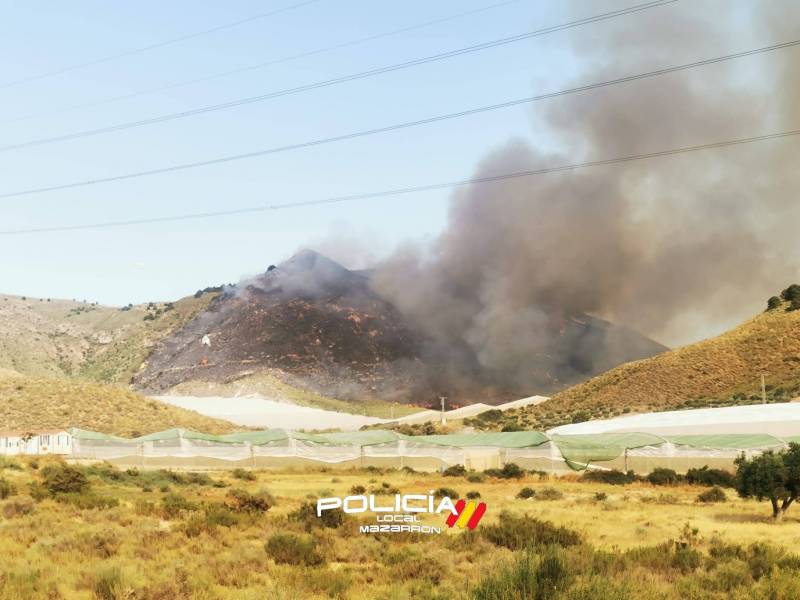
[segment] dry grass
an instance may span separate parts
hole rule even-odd
[[[177,427],[183,427],[210,433],[225,433],[237,429],[233,424],[149,399],[126,389],[108,385],[62,379],[11,377],[0,379],[0,422],[3,430],[37,430],[45,428],[66,427],[72,426],[125,436],[137,435]]]
[[[769,522],[767,505],[737,499],[729,490],[727,503],[705,506],[694,501],[701,488],[682,486],[659,488],[639,483],[621,487],[529,476],[522,480],[469,483],[466,479],[404,472],[337,471],[256,472],[255,481],[243,481],[226,472],[210,474],[228,488],[204,480],[169,482],[169,489],[130,484],[145,474],[116,479],[91,475],[92,494],[119,499],[119,505],[104,510],[79,508],[74,504],[44,500],[31,511],[17,507],[33,503],[23,490],[40,475],[29,468],[0,471],[21,492],[0,503],[0,513],[10,515],[0,522],[0,598],[254,598],[468,598],[478,596],[479,583],[498,576],[525,554],[494,545],[481,537],[480,529],[498,522],[502,510],[541,519],[579,531],[585,542],[556,560],[573,566],[572,591],[584,589],[583,595],[546,595],[550,598],[792,598],[790,593],[775,593],[783,575],[772,568],[780,554],[795,549],[800,538],[795,514],[782,523]],[[327,494],[346,495],[354,485],[378,485],[385,480],[407,493],[424,493],[445,483],[463,495],[476,490],[489,508],[476,536],[445,528],[441,536],[359,535],[357,517],[347,516],[339,529],[307,528],[303,522],[287,518],[312,497]],[[273,547],[288,537],[313,548],[325,563],[313,566],[278,564],[265,550],[265,544],[277,534]],[[267,488],[277,503],[268,513],[230,515],[221,509],[232,487],[254,493]],[[712,559],[714,549],[770,541],[753,565],[742,560]],[[695,564],[670,566],[666,551],[656,545],[677,549],[674,539],[704,559]],[[516,499],[521,487],[556,488],[564,497],[556,500]],[[187,501],[166,516],[160,506],[166,497],[174,507],[176,494]],[[598,593],[608,585],[624,594]],[[441,516],[424,519],[430,524],[441,524]],[[728,581],[729,570],[739,570],[739,576]],[[203,505],[217,507],[217,512],[204,512]],[[608,499],[596,500],[596,492],[604,492]],[[757,583],[750,574],[762,572]]]
[[[524,425],[533,426],[555,412],[565,418],[582,410],[592,417],[617,415],[623,412],[642,412],[732,402],[749,402],[760,397],[760,374],[765,373],[771,399],[787,400],[800,394],[800,311],[786,312],[785,305],[779,309],[761,314],[732,330],[717,337],[670,351],[655,357],[625,364],[555,395],[545,404],[508,413]]]

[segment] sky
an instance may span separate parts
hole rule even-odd
[[[620,2],[596,2],[570,6],[557,2],[458,0],[367,3],[351,0],[321,0],[215,32],[51,76],[39,76],[294,5],[292,0],[261,2],[42,2],[8,3],[0,31],[0,147],[161,115],[297,86],[473,45],[628,6]],[[526,96],[554,86],[574,69],[570,36],[581,34],[578,28],[380,76],[189,118],[75,140],[0,152],[0,194],[257,150],[416,119]],[[182,222],[73,232],[0,236],[0,292],[43,297],[77,298],[115,305],[177,298],[209,285],[239,280],[284,259],[301,247],[333,248],[331,240],[351,236],[362,241],[342,257],[356,266],[386,253],[403,240],[434,237],[445,224],[449,191],[441,190],[392,198]],[[36,228],[219,210],[263,204],[293,202],[466,178],[485,151],[513,137],[532,136],[527,107],[516,108],[309,149],[164,175],[0,200],[0,230]],[[107,99],[218,74],[481,9],[485,10],[394,35],[247,72],[116,101]]]

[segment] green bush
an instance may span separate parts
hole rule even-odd
[[[715,486],[702,493],[697,496],[697,501],[703,503],[708,503],[725,502],[727,499],[726,495],[723,489],[717,486]]]
[[[54,497],[58,502],[72,505],[84,510],[98,509],[99,510],[117,507],[120,501],[117,498],[102,496],[92,493],[69,493],[67,494],[58,494]]]
[[[600,502],[607,500],[608,496],[605,492],[596,492],[594,495],[594,500]]]
[[[527,552],[518,557],[514,563],[500,568],[497,572],[484,578],[473,591],[471,596],[476,600],[548,600],[567,597],[565,593],[575,578],[574,569],[559,548],[549,547],[540,554]],[[580,598],[600,598],[600,596],[591,595]],[[612,600],[609,596],[603,595],[604,600]]]
[[[442,472],[442,475],[448,477],[461,477],[465,476],[467,472],[465,467],[459,464],[449,467]]]
[[[581,538],[578,533],[562,526],[556,526],[549,522],[525,515],[519,516],[506,512],[502,512],[497,522],[481,527],[481,536],[493,544],[515,550],[544,545],[557,545],[565,547],[581,544]]]
[[[502,469],[488,469],[484,471],[487,476],[504,479],[519,479],[523,477],[525,473],[519,466],[514,463],[506,463]]]
[[[472,500],[481,498],[481,496],[480,492],[476,491],[470,491],[466,494],[466,498]]]
[[[692,468],[687,471],[685,478],[688,483],[695,485],[714,486],[734,488],[736,484],[736,478],[734,474],[721,469],[710,469],[707,465],[700,468]]]
[[[68,493],[80,494],[89,490],[90,486],[89,482],[85,474],[79,469],[62,464],[56,465],[48,465],[41,471],[43,478],[43,485],[51,495],[60,494],[70,494]]]
[[[773,296],[768,299],[767,304],[767,311],[774,310],[781,306],[782,303],[780,298],[777,296]]]
[[[442,497],[446,496],[452,499],[452,500],[456,500],[460,498],[458,491],[454,489],[446,487],[441,487],[436,490],[433,495],[438,497]]]
[[[395,495],[401,493],[400,489],[394,486],[387,482],[382,482],[381,486],[376,486],[370,489],[369,493],[373,495]]]
[[[178,494],[173,493],[169,493],[162,498],[161,503],[161,507],[164,518],[169,519],[177,517],[183,511],[189,512],[198,510],[198,505],[190,501]]]
[[[532,488],[528,487],[524,487],[517,493],[516,498],[521,499],[528,499],[536,497],[536,491]]]
[[[322,512],[321,516],[318,517],[316,511],[316,502],[313,501],[304,503],[297,509],[291,512],[288,517],[290,521],[301,523],[307,532],[317,527],[323,527],[333,529],[340,527],[344,521],[344,513],[341,509],[327,510]]]
[[[631,483],[638,479],[632,470],[625,473],[615,469],[614,470],[604,471],[599,470],[587,471],[581,476],[581,480],[586,481],[610,484],[613,485],[623,485]]]
[[[293,565],[316,566],[324,563],[324,557],[318,552],[316,540],[307,534],[302,536],[291,533],[278,533],[271,536],[265,545],[266,552],[276,563]]]
[[[365,495],[367,491],[365,486],[361,485],[355,485],[350,488],[350,494],[353,495]]]
[[[679,482],[681,478],[674,470],[666,468],[654,468],[646,477],[648,482],[654,485],[673,485]]]
[[[469,473],[466,478],[468,482],[473,483],[481,483],[485,481],[485,475],[484,475],[480,473]]]
[[[35,508],[34,504],[29,501],[15,502],[17,501],[10,501],[3,505],[1,514],[6,519],[11,519],[17,517],[25,516],[34,512]]]
[[[780,295],[781,298],[786,301],[792,301],[800,297],[800,284],[792,284],[782,291]]]

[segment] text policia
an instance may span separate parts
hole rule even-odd
[[[455,527],[473,529],[477,526],[486,511],[486,503],[480,502],[459,500],[454,504],[450,497],[444,496],[437,502],[433,490],[426,494],[394,494],[393,502],[388,498],[379,503],[374,495],[357,495],[321,498],[317,502],[317,516],[321,518],[324,511],[341,509],[345,514],[357,514],[369,512],[376,514],[376,524],[359,525],[360,533],[396,533],[407,532],[441,534],[441,527],[420,523],[420,514],[437,514],[446,513],[447,517],[444,523],[450,528]]]

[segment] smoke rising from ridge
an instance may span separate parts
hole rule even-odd
[[[447,228],[431,246],[407,245],[379,265],[373,285],[440,346],[458,354],[453,370],[487,369],[525,386],[537,380],[535,356],[548,356],[569,371],[575,361],[575,347],[565,350],[563,322],[586,313],[624,324],[670,344],[690,341],[723,330],[755,312],[771,294],[797,278],[800,255],[800,139],[786,139],[473,186],[453,192]],[[538,103],[533,108],[534,140],[547,140],[547,145],[513,140],[487,154],[474,171],[475,177],[626,155],[800,128],[800,49],[790,49]],[[607,23],[569,35],[583,71],[573,83],[599,81],[799,38],[800,5],[788,1],[735,6],[725,3],[677,3],[667,12],[643,12],[633,21]],[[612,352],[615,339],[576,340],[579,355],[591,358]]]

